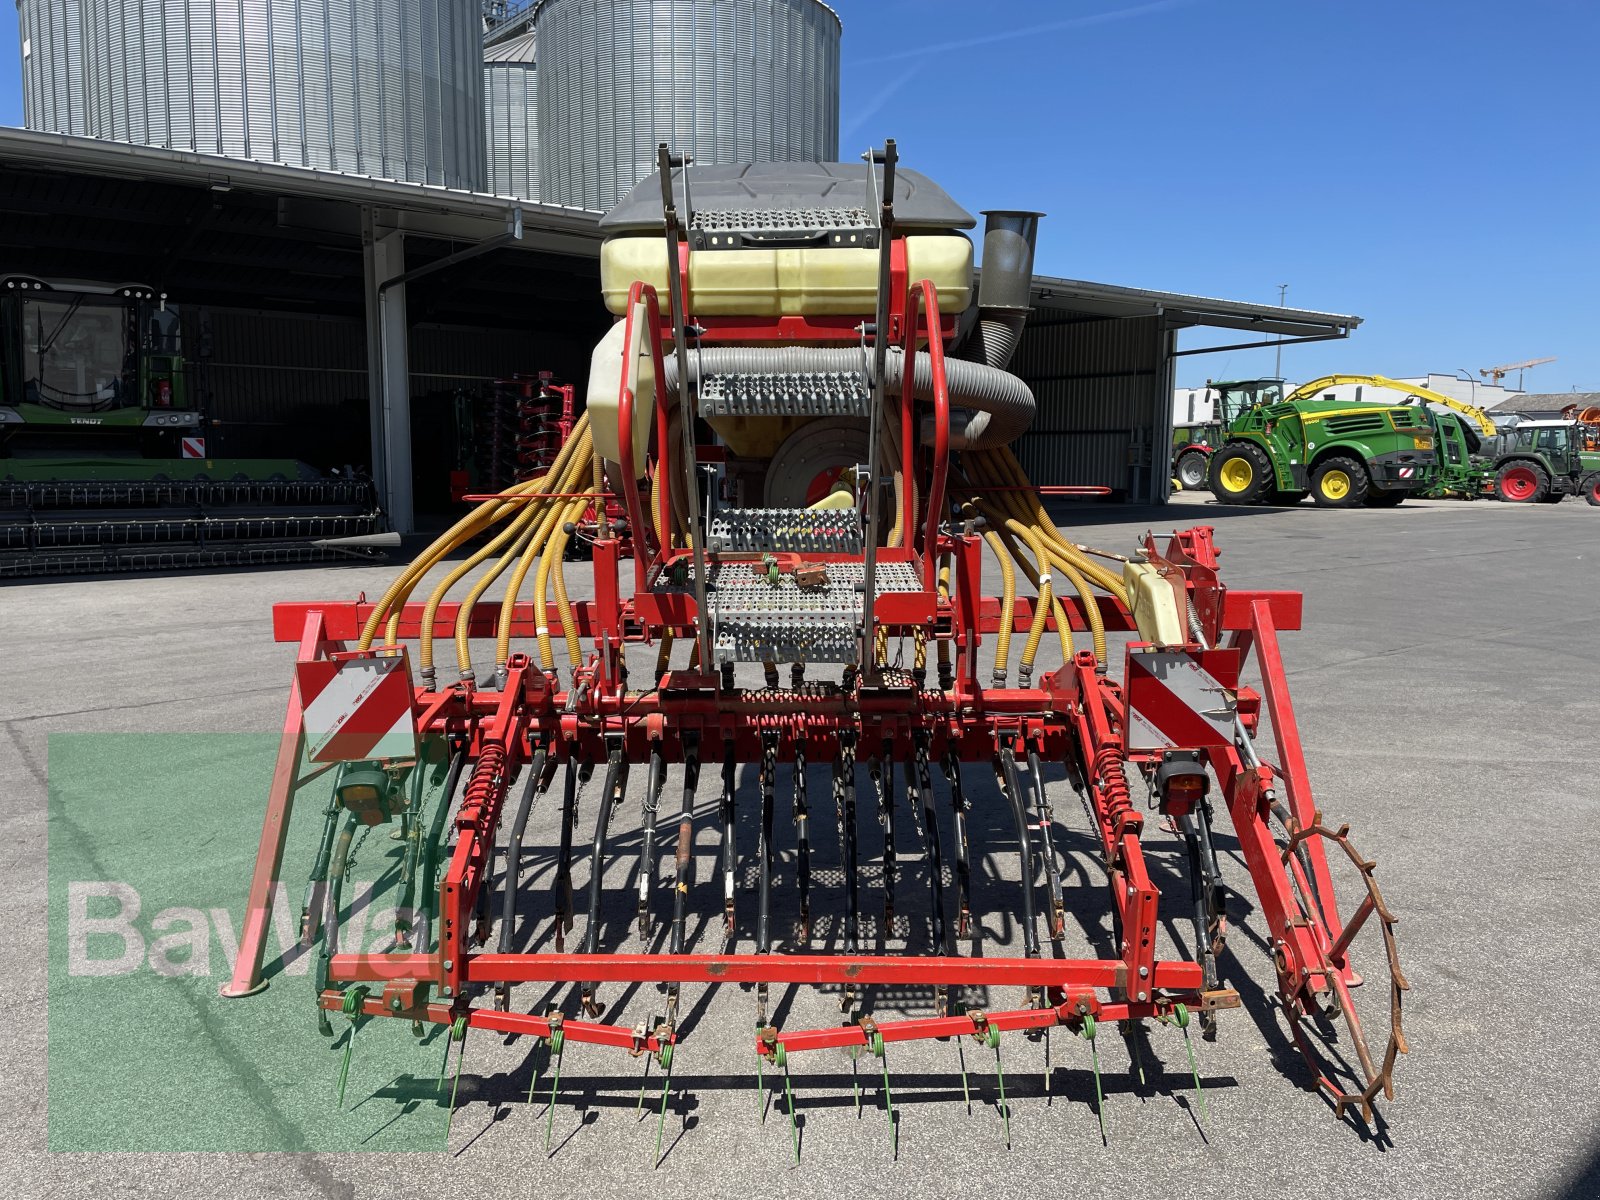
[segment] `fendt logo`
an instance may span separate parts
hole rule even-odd
[[[104,419],[95,417],[69,417],[69,423],[77,425],[98,425],[103,424]]]

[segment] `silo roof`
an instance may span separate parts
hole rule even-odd
[[[530,30],[522,34],[484,47],[483,58],[485,62],[534,63],[536,59],[537,38],[534,31]]]

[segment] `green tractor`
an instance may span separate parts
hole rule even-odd
[[[349,472],[332,476],[296,459],[219,459],[207,456],[204,419],[187,387],[179,314],[156,289],[138,284],[67,283],[0,274],[0,578],[69,573],[313,561],[343,556],[372,557],[388,542],[370,481]]]
[[[1578,422],[1563,420],[1535,420],[1518,424],[1484,444],[1484,478],[1492,481],[1493,494],[1502,501],[1513,503],[1557,503],[1569,495],[1583,495],[1591,505],[1600,506],[1600,451],[1586,449],[1588,428]]]
[[[1217,416],[1225,435],[1220,446],[1209,454],[1206,478],[1217,499],[1236,504],[1296,504],[1309,493],[1318,505],[1328,507],[1392,507],[1421,489],[1436,464],[1434,431],[1426,413],[1413,407],[1302,398],[1299,392],[1284,396],[1282,380],[1262,379],[1209,384],[1217,393]],[[1200,453],[1199,447],[1179,453],[1175,464],[1181,481],[1185,454]]]

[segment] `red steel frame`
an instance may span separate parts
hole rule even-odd
[[[979,985],[1014,985],[1033,989],[1039,1007],[868,1025],[887,1041],[1150,1015],[1236,1004],[1231,992],[1205,993],[1198,963],[1156,957],[1159,896],[1146,871],[1140,839],[1144,818],[1131,799],[1122,763],[1143,760],[1126,749],[1123,691],[1084,653],[1029,688],[983,687],[975,658],[981,637],[998,631],[1000,601],[981,592],[983,541],[973,534],[942,528],[950,439],[943,343],[953,329],[930,282],[907,280],[902,244],[893,246],[890,335],[909,356],[924,346],[932,359],[934,433],[925,521],[919,525],[909,487],[901,520],[909,545],[879,552],[917,567],[924,591],[877,596],[874,618],[894,638],[919,628],[954,647],[954,684],[937,692],[910,686],[862,687],[858,694],[749,696],[705,672],[669,671],[650,692],[628,693],[621,668],[624,645],[692,631],[698,614],[692,594],[651,588],[682,551],[661,546],[657,528],[671,529],[670,489],[662,487],[659,527],[635,484],[621,486],[634,552],[633,595],[624,597],[616,583],[623,545],[613,536],[593,543],[594,599],[571,605],[579,632],[595,648],[568,690],[517,654],[499,692],[417,688],[414,711],[420,738],[447,736],[475,762],[454,820],[456,844],[440,883],[439,949],[429,952],[333,955],[323,1005],[338,1009],[348,987],[364,986],[363,1012],[547,1036],[553,1019],[471,1005],[477,986],[531,981]],[[680,761],[687,736],[706,746],[731,741],[741,762],[756,761],[769,730],[803,736],[813,761],[837,754],[841,733],[908,757],[919,740],[933,762],[949,751],[963,762],[993,762],[1003,749],[1033,749],[1046,761],[1077,763],[1096,815],[1123,939],[1120,956],[1108,959],[656,954],[502,954],[476,948],[473,916],[510,786],[539,749],[551,760],[600,762],[618,740],[630,762],[658,751],[666,761]],[[1290,591],[1229,591],[1217,580],[1209,527],[1176,535],[1159,559],[1171,568],[1208,644],[1256,654],[1264,682],[1261,693],[1238,689],[1239,720],[1250,733],[1268,713],[1280,766],[1248,766],[1231,739],[1194,747],[1214,768],[1290,990],[1307,997],[1351,981],[1320,842],[1304,847],[1329,910],[1305,922],[1266,820],[1266,792],[1280,785],[1303,826],[1316,822],[1276,632],[1300,627],[1301,597]],[[302,785],[300,703],[292,690],[235,971],[224,995],[258,991],[270,909],[295,794]],[[324,657],[358,637],[374,606],[360,601],[275,605],[275,639],[298,643],[300,661]],[[765,322],[702,320],[707,341],[859,338],[842,322],[782,318]],[[670,1028],[653,1033],[556,1018],[568,1038],[643,1051],[675,1039]],[[631,328],[642,305],[659,389],[669,328],[653,288],[635,283],[625,319]],[[761,1034],[757,1050],[862,1044],[865,1026]],[[619,403],[620,480],[645,475],[633,461],[634,396],[624,387]],[[656,394],[653,471],[677,469],[667,423],[671,396]],[[903,470],[919,471],[910,369],[901,399]],[[561,615],[523,601],[512,609],[512,638],[529,638]],[[1099,616],[1110,633],[1138,633],[1129,610],[1112,597],[1099,597]],[[478,603],[467,620],[470,637],[492,636],[501,605]],[[398,623],[401,638],[418,637],[425,606],[406,603]],[[451,638],[460,608],[444,603],[434,615],[434,635]],[[1060,602],[1074,631],[1089,628],[1081,599],[1063,595]],[[941,600],[935,585],[938,561],[948,554],[953,563],[951,595]],[[1030,598],[1017,597],[1012,628],[1025,633],[1034,617]],[[1333,962],[1342,978],[1328,979],[1322,962]],[[778,757],[792,758],[792,741],[783,739]]]

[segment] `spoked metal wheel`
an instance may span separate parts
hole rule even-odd
[[[1347,825],[1334,830],[1322,824],[1320,812],[1311,827],[1303,828],[1278,805],[1274,808],[1288,830],[1287,842],[1281,845],[1281,862],[1316,949],[1312,960],[1295,965],[1281,945],[1273,954],[1279,975],[1280,999],[1294,1040],[1321,1090],[1341,1117],[1352,1107],[1370,1122],[1378,1094],[1393,1099],[1393,1071],[1398,1054],[1409,1052],[1402,1025],[1402,995],[1410,986],[1401,969],[1394,933],[1395,917],[1385,903],[1373,876],[1375,864],[1361,856],[1349,839]],[[1336,905],[1332,896],[1320,897],[1313,872],[1311,846],[1322,845],[1331,870],[1346,862],[1355,869],[1357,880],[1354,893],[1362,898],[1341,930],[1326,919]],[[1361,956],[1363,962],[1387,971],[1387,989],[1355,972],[1351,947],[1359,940],[1371,950],[1381,939],[1382,953]],[[1374,1054],[1367,1027],[1388,1029],[1381,1051]]]
[[[1192,923],[1194,928],[1194,959],[1202,966],[1203,989],[1210,991],[1219,987],[1218,957],[1224,947],[1226,932],[1225,892],[1221,883],[1219,865],[1213,848],[1211,832],[1212,815],[1209,805],[1203,803],[1177,821],[1187,852]],[[1203,1036],[1214,1039],[1216,1032],[1216,1017],[1213,1011],[1203,1009],[1199,1015]]]

